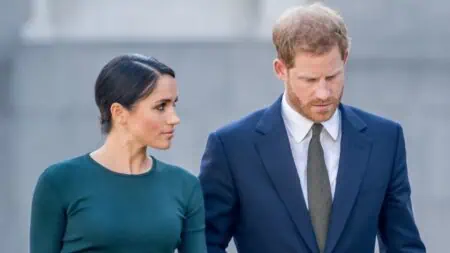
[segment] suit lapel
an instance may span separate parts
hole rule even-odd
[[[350,107],[340,105],[341,114],[342,132],[340,160],[335,193],[330,220],[330,225],[328,235],[326,252],[332,252],[343,230],[355,202],[367,165],[371,149],[371,141],[365,135],[363,131],[366,127],[365,123],[354,113]]]
[[[265,168],[271,179],[274,186],[287,209],[298,231],[306,244],[314,252],[318,251],[313,230],[311,223],[309,214],[307,210],[295,164],[292,155],[287,134],[281,114],[281,96],[272,106],[268,108],[258,124],[257,131],[261,134],[256,141],[256,147],[263,162]]]

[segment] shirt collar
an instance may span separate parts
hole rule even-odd
[[[300,142],[306,137],[312,126],[314,122],[306,118],[302,115],[293,109],[287,102],[286,93],[284,93],[282,99],[282,115],[286,126],[289,133],[294,139],[296,143]],[[334,141],[338,140],[340,128],[340,113],[338,108],[330,119],[322,123],[323,127]]]

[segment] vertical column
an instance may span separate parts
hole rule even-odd
[[[29,37],[36,36],[51,36],[55,38],[74,40],[152,40],[216,39],[226,39],[247,36],[255,19],[253,4],[256,0],[192,0],[188,1],[182,0],[168,0],[164,1],[156,0],[130,0],[126,1],[115,0],[33,0],[33,16],[23,33]]]
[[[305,4],[311,1],[309,0],[260,0],[260,20],[259,25],[257,29],[257,37],[258,37],[264,40],[270,40],[271,38],[272,27],[275,22],[285,9],[296,5]]]
[[[28,40],[46,40],[51,39],[52,35],[52,29],[49,1],[47,0],[31,0],[30,3],[31,4],[30,11],[30,16],[29,20],[25,24],[22,29],[22,33],[21,35],[23,39]]]
[[[10,94],[11,81],[12,61],[8,59],[0,59],[0,141],[0,164],[1,168],[0,185],[0,252],[14,252],[14,244],[16,240],[17,230],[15,225],[18,220],[15,212],[17,207],[13,199],[13,195],[14,189],[12,185],[11,175],[14,171],[12,164],[12,132],[14,119],[12,112]]]

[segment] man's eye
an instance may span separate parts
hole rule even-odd
[[[326,77],[327,82],[328,81],[332,80],[337,76],[335,75],[331,76]]]

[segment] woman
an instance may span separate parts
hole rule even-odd
[[[177,248],[179,253],[193,253],[206,252],[204,233],[204,211],[202,194],[198,179],[185,170],[163,162],[147,154],[147,146],[158,149],[169,149],[174,133],[175,127],[180,121],[174,109],[178,98],[174,70],[153,58],[149,58],[139,55],[124,55],[115,58],[106,65],[98,76],[95,88],[96,103],[100,111],[102,131],[106,136],[105,142],[99,149],[81,156],[52,165],[43,172],[39,179],[33,195],[30,238],[30,253],[106,252],[145,253],[173,253]]]

